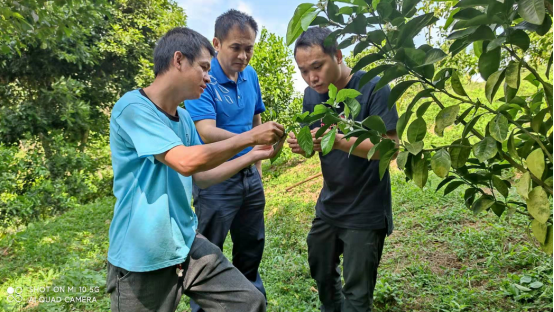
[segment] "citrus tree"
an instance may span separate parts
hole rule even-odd
[[[397,166],[420,188],[426,186],[430,170],[442,180],[437,188],[447,194],[462,186],[466,186],[463,201],[476,215],[484,211],[491,211],[497,215],[518,213],[528,216],[533,235],[545,252],[552,253],[552,216],[551,201],[553,192],[552,171],[552,112],[553,90],[550,74],[552,62],[552,46],[542,44],[540,49],[532,38],[552,37],[552,4],[547,0],[471,0],[451,1],[446,11],[440,11],[438,16],[445,16],[444,25],[438,25],[439,19],[433,11],[426,13],[420,0],[329,0],[299,5],[289,23],[286,40],[289,45],[309,26],[327,26],[334,29],[324,44],[337,41],[340,49],[354,45],[353,54],[365,53],[353,65],[353,72],[370,67],[360,80],[360,87],[377,76],[381,76],[374,91],[394,82],[388,104],[391,108],[403,94],[417,90],[399,119],[396,127],[400,140],[398,144],[384,136],[387,127],[379,116],[372,116],[360,121],[354,120],[360,111],[360,104],[355,98],[361,93],[352,89],[337,90],[332,84],[329,88],[329,100],[315,107],[314,112],[297,115],[294,119],[303,126],[297,133],[299,144],[308,155],[313,153],[312,135],[307,125],[323,118],[324,125],[314,136],[322,138],[322,155],[331,152],[337,131],[343,132],[346,139],[357,138],[351,150],[364,140],[370,139],[375,146],[368,153],[368,160],[377,152],[380,156],[379,172],[382,178],[397,153]],[[479,97],[466,92],[467,83],[462,74],[469,72],[464,62],[453,61],[460,52],[471,53],[477,60],[476,74],[486,81]],[[447,34],[444,43],[433,47],[430,39],[417,47],[413,39],[439,27]],[[463,128],[445,144],[426,145],[426,136],[444,136],[446,128]],[[513,170],[519,178],[517,183],[511,183],[505,174]],[[525,83],[532,85],[531,92],[521,86]],[[425,120],[434,120],[431,128]]]

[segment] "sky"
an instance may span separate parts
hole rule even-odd
[[[258,34],[263,26],[270,32],[285,38],[289,20],[293,15],[296,8],[299,4],[309,2],[305,0],[288,0],[266,1],[240,0],[178,0],[177,3],[184,8],[187,15],[187,26],[199,32],[210,40],[213,38],[214,32],[215,19],[220,15],[229,9],[233,8],[251,15],[257,21],[259,29]],[[307,85],[301,77],[294,62],[296,72],[294,75],[294,84],[295,90],[302,93]],[[351,50],[344,50],[348,54]]]

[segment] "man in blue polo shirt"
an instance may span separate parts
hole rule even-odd
[[[185,106],[195,124],[201,139],[204,143],[218,142],[248,131],[261,124],[261,113],[265,111],[257,75],[254,69],[248,64],[252,56],[258,26],[252,17],[235,10],[229,10],[216,19],[213,45],[218,54],[212,60],[210,74],[211,81],[199,100],[186,100]],[[213,243],[223,249],[225,239],[230,230],[233,243],[233,263],[265,296],[265,291],[258,269],[263,253],[265,236],[264,221],[265,196],[261,179],[261,163],[257,162],[256,166],[247,166],[240,172],[223,182],[205,189],[195,188],[194,204],[199,220],[198,230]],[[233,160],[249,152],[251,148],[246,148],[229,159]],[[192,303],[193,311],[199,311],[197,306]]]
[[[284,128],[276,123],[268,122],[244,133],[216,143],[201,145],[192,120],[186,110],[180,107],[184,99],[198,99],[210,81],[208,74],[211,59],[215,52],[207,39],[191,29],[179,27],[171,30],[158,41],[154,54],[154,71],[156,78],[150,86],[128,92],[119,99],[112,109],[110,121],[110,145],[114,175],[114,194],[117,199],[109,232],[107,291],[111,297],[111,311],[148,312],[174,312],[183,293],[190,296],[207,311],[240,311],[265,312],[266,299],[223,255],[220,249],[196,232],[197,218],[191,207],[192,180],[200,187],[204,188],[227,179],[243,168],[263,159],[271,158],[276,152],[272,146],[283,136]],[[250,152],[230,161],[226,161],[245,148],[256,145]]]

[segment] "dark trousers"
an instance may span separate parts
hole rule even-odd
[[[198,189],[195,185],[193,194],[195,211],[199,220],[198,231],[222,250],[227,235],[230,231],[233,243],[232,258],[233,265],[266,297],[266,293],[258,269],[261,261],[264,247],[265,237],[264,217],[265,197],[261,178],[255,166],[250,166],[223,182],[204,189]],[[199,306],[191,299],[191,307],[193,312],[201,311]]]
[[[376,285],[377,271],[381,257],[387,229],[373,230],[359,230],[340,228],[331,225],[317,217],[312,221],[312,226],[307,238],[308,250],[308,259],[311,275],[317,283],[318,291],[322,312],[371,312],[373,303],[373,293]],[[341,285],[340,264],[340,254],[343,254],[344,286]]]
[[[108,263],[107,286],[107,291],[110,295],[112,312],[172,312],[176,310],[183,293],[193,299],[206,311],[245,311],[258,312],[265,311],[266,304],[264,296],[226,259],[219,248],[211,243],[201,235],[197,234],[186,261],[182,266],[184,270],[181,277],[176,273],[177,265],[149,272],[131,272],[115,266]]]

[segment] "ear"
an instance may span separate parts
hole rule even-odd
[[[343,60],[343,55],[341,50],[340,49],[338,50],[337,51],[335,55],[337,62],[339,65],[342,64]]]
[[[217,52],[219,52],[221,48],[221,44],[220,40],[216,37],[214,37],[212,41],[214,48]]]
[[[176,51],[174,54],[173,59],[173,63],[172,61],[173,66],[179,70],[181,70],[183,67],[186,60],[186,59],[180,51]]]

